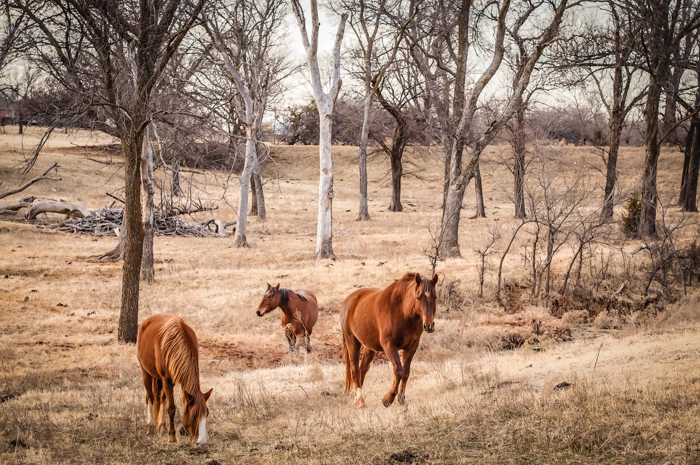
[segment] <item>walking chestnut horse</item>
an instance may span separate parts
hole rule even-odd
[[[366,407],[362,391],[365,376],[377,351],[384,351],[394,367],[394,382],[390,390],[383,398],[383,404],[386,408],[393,403],[397,395],[399,404],[403,405],[405,401],[405,390],[410,371],[411,362],[419,344],[421,336],[424,330],[431,334],[434,330],[434,318],[436,310],[436,292],[437,274],[431,280],[417,273],[408,273],[384,289],[375,288],[359,289],[348,296],[343,302],[340,309],[340,318],[343,340],[343,358],[346,368],[346,378],[345,393],[349,392],[352,382],[355,387],[355,402],[361,407]],[[362,357],[360,366],[360,352],[362,348]],[[398,351],[402,351],[401,358]]]
[[[256,314],[261,317],[279,307],[282,311],[281,324],[285,329],[285,334],[289,344],[290,352],[295,354],[297,337],[301,338],[306,347],[307,353],[311,351],[310,337],[318,317],[318,309],[317,300],[314,294],[307,290],[301,290],[293,291],[279,287],[279,283],[274,287],[267,283],[267,289],[257,309]]]
[[[176,411],[173,390],[175,384],[182,384],[183,408],[182,421],[186,432],[198,447],[207,443],[206,420],[209,412],[206,404],[213,390],[203,393],[200,388],[198,363],[199,359],[197,338],[193,330],[178,316],[170,314],[159,314],[150,317],[143,322],[138,330],[137,355],[142,371],[144,385],[146,389],[147,411],[147,434],[154,433],[154,420],[158,422],[157,427],[159,432],[164,431],[165,413],[162,403],[167,402],[169,418],[169,442],[176,442],[176,435],[174,425],[174,418]]]

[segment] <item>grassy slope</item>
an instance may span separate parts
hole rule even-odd
[[[157,281],[143,286],[140,318],[163,312],[179,313],[196,329],[202,348],[202,383],[205,390],[213,386],[208,447],[202,451],[191,449],[182,437],[177,445],[166,444],[165,436],[145,437],[144,393],[134,347],[115,343],[120,295],[121,266],[96,262],[89,257],[114,247],[116,239],[45,233],[33,226],[3,220],[0,236],[0,395],[7,396],[0,405],[0,462],[5,463],[310,463],[391,463],[390,455],[407,450],[423,463],[700,462],[700,360],[697,292],[670,310],[669,322],[646,332],[634,330],[544,346],[544,350],[490,351],[486,343],[474,345],[475,333],[486,334],[485,320],[503,317],[491,301],[476,298],[475,249],[490,227],[508,223],[512,208],[502,190],[510,178],[492,162],[483,168],[488,219],[462,221],[462,258],[438,265],[447,282],[458,279],[468,305],[447,312],[439,306],[436,333],[424,337],[408,386],[408,408],[380,406],[391,379],[391,365],[378,363],[369,371],[365,392],[369,408],[358,412],[342,390],[337,309],[344,296],[359,286],[384,286],[408,270],[427,272],[428,260],[419,253],[429,242],[426,226],[439,218],[441,196],[440,167],[436,154],[424,150],[411,155],[415,175],[404,180],[404,214],[384,212],[389,202],[388,163],[380,158],[370,162],[370,223],[355,222],[357,176],[353,147],[338,147],[335,153],[334,247],[340,261],[314,261],[318,161],[315,147],[274,147],[280,177],[266,186],[268,222],[251,221],[248,236],[252,249],[232,249],[230,239],[156,238]],[[21,177],[12,169],[22,158],[18,136],[0,136],[0,177],[2,189],[14,187],[57,159],[63,182],[40,182],[24,192],[38,197],[81,201],[94,210],[112,202],[103,195],[123,184],[118,165],[106,165],[86,158],[109,159],[74,145],[110,142],[81,132],[55,136],[32,174]],[[312,341],[315,351],[292,364],[276,314],[261,319],[253,314],[267,281],[287,287],[312,289],[323,308]],[[659,180],[664,196],[676,190],[681,158],[676,151],[662,157]],[[596,162],[587,149],[564,147],[558,149],[563,176],[574,171],[583,158]],[[627,149],[622,158],[623,182],[632,185],[643,155],[639,149]],[[215,217],[231,221],[238,194],[233,181]],[[506,280],[525,280],[521,258],[514,252],[507,262]],[[546,319],[548,309],[529,304],[526,315]],[[465,218],[474,208],[473,193],[465,201]],[[221,187],[211,187],[205,196],[220,197]],[[573,386],[555,392],[552,388],[565,380]],[[493,147],[489,157],[494,160],[503,148]],[[493,294],[492,274],[485,292]],[[37,137],[30,133],[25,148]],[[214,175],[205,178],[213,186]]]

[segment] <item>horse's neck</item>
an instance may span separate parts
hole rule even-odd
[[[280,304],[279,307],[284,314],[290,319],[294,319],[294,313],[297,309],[293,302],[297,298],[290,290],[289,298],[285,304]]]

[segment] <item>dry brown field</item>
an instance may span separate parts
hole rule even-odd
[[[168,444],[166,434],[146,436],[145,396],[135,346],[117,343],[116,331],[120,305],[121,264],[100,262],[93,257],[114,247],[119,239],[53,232],[41,226],[61,220],[59,216],[28,222],[12,217],[0,217],[0,463],[318,464],[475,463],[700,463],[700,292],[694,283],[687,296],[661,310],[606,316],[616,324],[594,323],[595,308],[585,309],[592,318],[553,318],[547,301],[523,297],[520,312],[507,315],[495,301],[494,257],[488,270],[483,298],[478,297],[477,253],[490,227],[510,231],[513,208],[503,189],[512,182],[509,173],[495,162],[508,146],[489,147],[482,168],[487,219],[469,219],[475,209],[473,187],[467,193],[460,229],[462,257],[438,263],[440,295],[435,333],[423,335],[407,387],[407,406],[382,407],[381,398],[391,383],[392,365],[380,360],[369,371],[364,393],[369,407],[359,411],[343,390],[338,309],[345,296],[359,287],[384,287],[408,271],[431,272],[428,260],[421,252],[431,244],[428,228],[439,223],[443,174],[437,147],[417,149],[408,154],[402,213],[388,212],[390,181],[388,160],[374,156],[369,163],[370,222],[357,222],[357,148],[334,146],[335,192],[333,222],[335,261],[314,259],[318,185],[318,147],[272,147],[275,164],[266,165],[268,221],[249,220],[248,249],[232,248],[232,238],[155,237],[156,280],[142,285],[139,321],[163,311],[178,314],[194,328],[199,338],[202,388],[213,388],[208,426],[209,444],[199,450],[178,434],[178,444]],[[105,194],[124,186],[119,156],[99,148],[115,141],[82,130],[54,135],[31,173],[22,175],[15,169],[38,139],[40,129],[31,127],[24,139],[14,134],[0,134],[0,192],[18,186],[57,160],[62,181],[42,181],[2,203],[24,196],[81,202],[94,211],[113,202]],[[290,356],[277,311],[261,319],[254,313],[268,282],[292,289],[312,289],[322,307],[309,354]],[[225,173],[189,173],[206,188],[200,196],[217,200],[220,209],[186,220],[234,219],[239,187],[234,175],[224,194]],[[602,183],[599,160],[589,147],[552,146],[560,184],[584,169],[594,182]],[[666,203],[678,189],[682,155],[669,147],[660,158],[659,189]],[[504,282],[524,286],[529,279],[521,251],[524,237],[505,260]],[[643,165],[643,149],[624,148],[620,159],[622,182],[633,188]],[[623,279],[613,273],[599,288],[600,295],[612,294]],[[569,250],[554,263],[555,284],[560,280]],[[679,239],[688,240],[698,236],[697,226],[686,228]],[[530,323],[534,318],[543,321],[544,333],[536,334]]]

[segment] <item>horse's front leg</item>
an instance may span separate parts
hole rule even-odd
[[[166,400],[168,405],[169,425],[169,429],[168,434],[169,442],[176,442],[176,433],[174,425],[174,420],[176,412],[176,408],[175,403],[173,389],[174,386],[171,380],[165,378],[164,383],[164,388],[166,396]]]
[[[290,352],[293,354],[296,352],[296,336],[292,323],[290,323],[285,326],[285,335],[289,345]]]
[[[403,378],[404,374],[403,366],[397,348],[392,346],[385,346],[384,349],[387,356],[392,363],[394,368],[394,382],[389,392],[383,397],[383,406],[388,407],[393,403],[398,392],[400,382]]]
[[[153,391],[154,395],[153,414],[158,433],[163,432],[165,427],[165,395],[163,387],[163,381],[159,378],[153,378]]]
[[[405,391],[408,378],[409,378],[410,372],[411,363],[418,346],[418,341],[413,346],[408,349],[403,351],[402,357],[403,367],[403,377],[400,384],[399,392],[398,397],[398,401],[399,405],[405,405]]]

